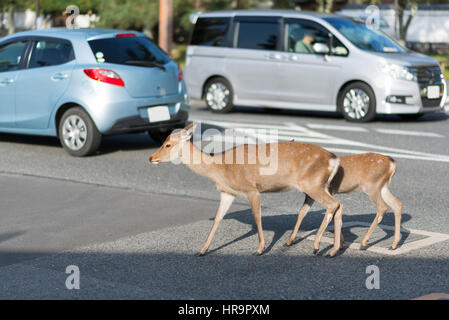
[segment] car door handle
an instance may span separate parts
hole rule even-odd
[[[54,81],[63,80],[69,77],[67,76],[69,75],[61,73],[57,73],[53,75],[52,74],[51,79]]]
[[[9,85],[15,82],[13,81],[15,80],[8,78],[0,80],[0,85],[5,86]]]
[[[269,53],[271,54],[266,54],[265,57],[266,58],[270,60],[280,60],[282,59],[282,55],[277,53]]]

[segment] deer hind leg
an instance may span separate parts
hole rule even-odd
[[[302,222],[302,221],[308,212],[310,208],[313,204],[314,200],[306,194],[305,196],[305,200],[302,206],[299,211],[298,216],[298,218],[293,230],[286,244],[289,247],[294,240],[296,236]]]
[[[392,250],[396,249],[398,244],[400,240],[401,216],[402,218],[402,204],[400,200],[393,196],[393,195],[386,184],[382,189],[381,192],[382,197],[387,204],[393,209],[395,220],[394,234],[394,238],[393,243],[391,248]]]
[[[333,197],[330,193],[330,183],[335,176],[339,168],[340,163],[340,159],[334,157],[329,160],[328,175],[325,184],[313,189],[313,194],[309,193],[307,194],[324,205],[326,209],[326,213],[315,238],[314,245],[314,254],[318,252],[321,239],[330,221],[334,218],[334,245],[329,254],[330,257],[334,257],[343,244],[343,239],[341,230],[342,226],[342,214],[343,208],[342,204]]]
[[[315,237],[314,244],[314,255],[318,252],[320,246],[320,242],[323,234],[333,217],[334,219],[335,230],[334,233],[334,246],[329,255],[332,257],[335,256],[338,251],[342,245],[341,231],[342,223],[342,213],[343,207],[340,202],[335,199],[324,187],[320,189],[310,190],[307,194],[315,200],[323,204],[326,209],[326,213]]]
[[[213,225],[205,242],[203,246],[200,251],[200,255],[204,255],[209,247],[217,229],[220,222],[229,209],[235,197],[235,196],[222,192],[221,194],[221,198],[220,202],[214,221]]]
[[[258,256],[262,254],[265,247],[265,241],[264,239],[261,218],[261,210],[259,193],[257,192],[251,192],[246,195],[246,196],[251,206],[258,233],[259,245],[257,252]]]
[[[362,240],[360,249],[364,250],[365,249],[372,234],[375,228],[376,228],[383,218],[388,209],[388,207],[383,198],[381,192],[377,192],[378,188],[376,191],[370,194],[369,193],[370,198],[375,204],[377,209],[377,213],[374,219],[365,235]]]

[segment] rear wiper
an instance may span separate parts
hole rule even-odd
[[[166,71],[166,68],[162,65],[156,62],[147,61],[133,60],[129,60],[131,61],[126,61],[125,64],[132,65],[148,67],[155,67],[160,69],[164,71]]]

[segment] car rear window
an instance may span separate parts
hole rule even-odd
[[[195,25],[191,40],[191,45],[213,46],[222,47],[226,46],[227,43],[226,38],[230,20],[230,18],[199,18]]]
[[[139,65],[139,62],[146,63],[144,62],[160,64],[162,65],[167,63],[171,60],[163,51],[147,38],[139,37],[121,37],[119,38],[111,38],[92,40],[88,42],[97,61],[103,63],[108,63],[132,65]],[[146,64],[140,64],[144,66]]]

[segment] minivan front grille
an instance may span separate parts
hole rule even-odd
[[[426,96],[426,92],[425,88],[430,85],[442,85],[443,80],[441,75],[442,73],[440,67],[435,65],[431,66],[410,67],[411,71],[415,73],[417,77],[417,81],[421,92],[421,100],[424,108],[432,108],[437,107],[441,104],[442,97],[435,99],[428,99]]]
[[[421,67],[413,67],[411,68],[417,76],[418,83],[427,85],[436,83],[441,82],[442,78],[441,77],[441,70],[439,66],[425,66]]]

